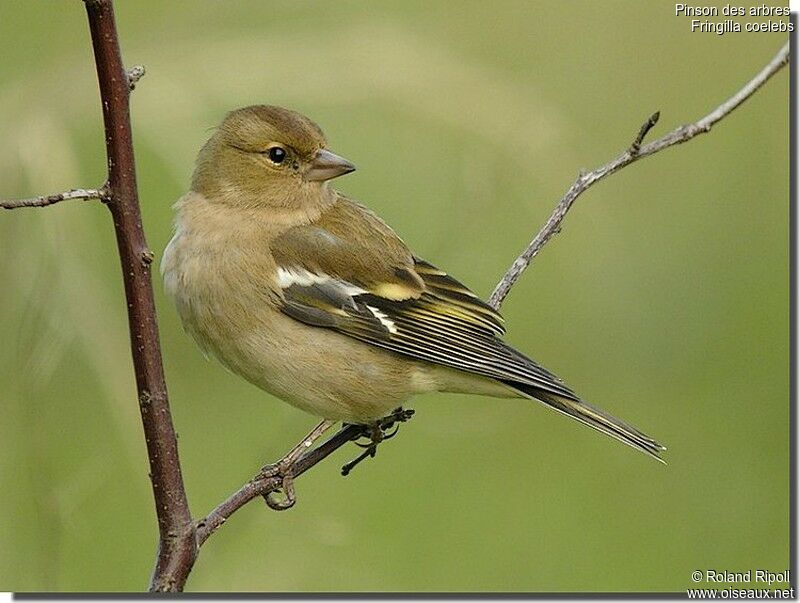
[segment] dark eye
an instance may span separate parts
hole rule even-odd
[[[287,154],[285,150],[281,147],[275,146],[268,149],[267,154],[269,158],[273,163],[277,164],[281,164],[286,158]]]

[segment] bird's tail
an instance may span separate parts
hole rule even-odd
[[[612,437],[642,452],[663,463],[666,463],[660,454],[667,449],[658,442],[631,426],[596,407],[583,401],[570,399],[546,392],[533,386],[516,382],[507,382],[507,384],[527,397],[538,400],[553,409],[567,415],[588,426]]]

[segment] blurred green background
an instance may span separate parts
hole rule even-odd
[[[691,570],[786,570],[789,558],[788,81],[786,70],[708,135],[630,167],[581,196],[559,236],[540,255],[503,306],[511,342],[559,374],[582,395],[668,444],[667,467],[529,402],[434,394],[413,401],[417,416],[377,456],[343,480],[338,467],[358,452],[350,445],[298,481],[298,506],[280,515],[255,502],[241,511],[204,546],[187,590],[360,591],[678,591],[691,587]],[[674,16],[674,2],[297,2],[119,1],[116,14],[126,62],[148,67],[131,101],[146,236],[158,258],[171,234],[171,205],[187,188],[196,152],[228,109],[256,102],[286,105],[309,115],[325,128],[332,149],[354,161],[360,170],[335,184],[382,215],[418,253],[487,295],[581,169],[594,168],[624,149],[649,113],[663,112],[651,138],[704,114],[732,94],[773,57],[786,34],[691,34],[688,19]],[[133,380],[119,267],[108,211],[97,203],[70,202],[44,210],[21,210],[0,214],[0,588],[12,590],[140,590],[146,587],[154,559],[156,527]],[[0,197],[13,198],[102,183],[105,165],[101,116],[85,14],[80,2],[5,2],[0,5]],[[278,458],[316,422],[206,361],[182,328],[156,277],[156,294],[167,376],[192,511],[201,516],[268,461]]]

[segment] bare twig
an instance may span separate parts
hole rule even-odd
[[[202,545],[232,514],[253,499],[271,493],[281,485],[281,477],[264,477],[257,475],[234,493],[203,518],[196,523],[198,547]],[[351,441],[356,440],[364,434],[364,426],[348,424],[343,426],[338,432],[304,455],[293,465],[293,478],[301,475],[326,458],[339,448]],[[414,414],[413,410],[399,409],[379,422],[379,427],[382,431],[391,428],[394,424],[405,422]]]
[[[592,171],[581,173],[558,203],[545,224],[511,266],[495,288],[488,301],[489,305],[498,309],[516,282],[548,241],[560,230],[562,221],[579,195],[594,184],[624,167],[642,158],[656,153],[667,148],[687,141],[702,133],[710,132],[712,126],[729,114],[757,91],[776,73],[789,62],[789,46],[788,42],[770,62],[749,82],[729,99],[700,120],[677,128],[663,137],[646,145],[642,146],[643,139],[658,119],[658,113],[654,114],[642,127],[638,135],[628,149],[610,162]]]
[[[255,476],[215,508],[205,517],[196,522],[198,548],[235,512],[250,501],[273,491],[281,485],[280,477],[264,478],[260,476]],[[324,442],[303,456],[294,466],[293,473],[295,477],[302,474],[327,457],[343,445],[358,438],[362,433],[362,427],[355,425],[346,425]]]
[[[153,254],[147,246],[143,231],[137,189],[129,109],[129,93],[145,73],[144,66],[135,66],[126,72],[123,65],[114,16],[112,0],[84,0],[90,29],[103,111],[108,171],[108,181],[100,189],[76,189],[52,195],[0,202],[0,208],[44,207],[68,200],[100,200],[107,204],[112,214],[126,295],[133,361],[140,409],[150,465],[150,474],[160,535],[156,564],[151,581],[151,590],[181,590],[196,557],[195,528],[190,514],[177,451],[177,441],[172,422],[164,376],[157,326],[150,271]]]
[[[108,164],[108,205],[113,218],[126,294],[134,369],[139,397],[139,404],[150,466],[150,474],[160,535],[157,559],[150,586],[152,590],[180,591],[196,556],[194,529],[183,482],[163,370],[150,271],[152,252],[148,249],[143,232],[137,189],[129,109],[130,84],[142,76],[143,70],[135,69],[129,74],[123,66],[111,0],[85,0],[94,53],[102,104]]]
[[[68,191],[44,196],[40,196],[22,199],[8,200],[0,200],[0,209],[14,209],[30,207],[44,207],[69,200],[100,200],[107,203],[111,198],[107,182],[103,187],[95,189],[72,189]],[[133,90],[136,84],[145,74],[145,68],[140,65],[136,65],[126,72],[129,89]]]
[[[109,191],[105,186],[98,189],[74,189],[64,192],[45,196],[41,196],[23,199],[9,200],[0,200],[0,209],[14,209],[26,207],[44,207],[68,200],[100,200],[107,201],[109,197]]]

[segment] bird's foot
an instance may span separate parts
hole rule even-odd
[[[411,419],[415,411],[411,409],[396,408],[391,414],[384,418],[371,424],[361,426],[362,430],[358,437],[367,437],[370,441],[366,445],[355,441],[356,445],[365,449],[358,457],[347,463],[342,467],[341,472],[343,476],[347,476],[352,470],[356,466],[364,459],[374,457],[376,454],[378,444],[395,436],[399,428],[399,424],[407,421]]]
[[[279,511],[288,509],[295,505],[296,499],[294,485],[294,477],[292,473],[293,463],[285,457],[276,463],[262,467],[258,477],[260,479],[280,478],[280,487],[262,494],[266,503],[271,509]],[[278,496],[280,492],[284,493],[282,497]]]
[[[296,502],[293,470],[295,464],[328,429],[333,425],[335,421],[323,420],[296,446],[280,460],[275,463],[263,467],[256,479],[280,478],[280,486],[272,490],[262,493],[266,503],[271,509],[280,511],[291,508]],[[281,490],[284,496],[280,498],[275,496]]]

